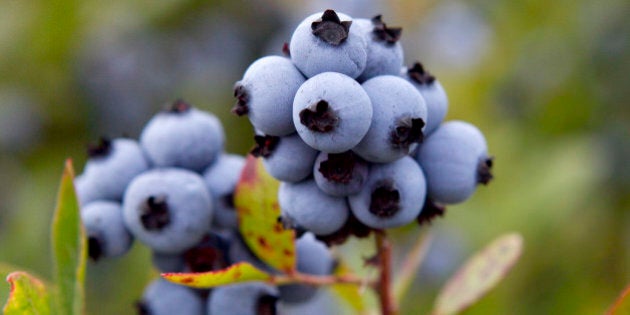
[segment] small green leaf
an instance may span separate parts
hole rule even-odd
[[[331,286],[332,291],[335,292],[335,296],[350,306],[354,312],[354,313],[359,314],[366,311],[366,307],[364,303],[362,288],[354,284],[335,284]],[[341,260],[334,271],[334,275],[339,276],[343,276],[352,275],[353,273],[349,266]]]
[[[498,238],[481,251],[467,261],[447,283],[438,296],[435,304],[434,315],[442,315],[459,313],[477,301],[504,278],[519,258],[522,251],[523,242],[522,237],[518,234],[509,234]]]
[[[270,275],[245,262],[241,262],[233,265],[223,270],[199,273],[163,273],[162,277],[169,281],[188,286],[198,288],[210,288],[235,283],[253,281],[268,281],[272,279]]]
[[[53,268],[53,277],[58,289],[56,299],[58,314],[78,315],[83,313],[85,268],[86,260],[86,241],[85,232],[81,220],[79,206],[73,183],[74,173],[71,161],[67,159],[65,166],[58,193],[57,202],[52,228]]]
[[[294,238],[294,232],[283,228],[282,223],[277,220],[281,214],[277,198],[279,183],[266,172],[261,160],[250,155],[248,157],[239,182],[235,190],[235,202],[239,223],[239,229],[247,245],[257,257],[267,264],[279,270],[289,273],[295,269],[296,260]]]
[[[50,296],[43,282],[25,272],[13,272],[6,277],[11,286],[9,298],[3,310],[5,315],[19,315],[28,314],[47,315],[51,313],[50,304]]]

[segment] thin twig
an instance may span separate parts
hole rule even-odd
[[[329,276],[321,275],[313,275],[296,272],[296,273],[279,275],[272,277],[271,282],[276,285],[292,283],[300,283],[313,285],[317,286],[321,286],[339,284],[350,284],[360,286],[365,285],[366,281],[365,279],[356,277],[352,275],[335,276],[333,275]]]
[[[377,231],[375,239],[377,248],[378,262],[380,271],[380,275],[378,283],[377,292],[379,296],[381,311],[382,315],[398,315],[398,308],[393,296],[391,288],[391,272],[392,252],[391,245],[384,231]]]

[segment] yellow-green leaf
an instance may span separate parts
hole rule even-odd
[[[332,291],[335,292],[335,296],[350,306],[354,312],[354,313],[358,314],[366,311],[366,307],[364,303],[362,288],[354,284],[335,284],[331,286]],[[337,276],[346,276],[354,274],[348,265],[341,260],[333,273]]]
[[[235,202],[239,223],[239,229],[246,243],[255,255],[268,265],[285,272],[291,272],[295,269],[296,257],[295,253],[294,234],[293,230],[286,230],[278,220],[281,213],[277,199],[279,183],[266,172],[261,160],[250,155],[248,157],[239,182],[235,190]]]
[[[630,285],[626,287],[606,313],[606,315],[630,315]]]
[[[50,296],[43,282],[25,272],[13,272],[6,277],[11,286],[9,298],[3,309],[5,315],[21,315],[28,314],[47,315],[51,313],[50,304]]]
[[[233,265],[223,270],[199,273],[163,273],[162,277],[169,281],[188,286],[198,288],[210,288],[235,283],[253,281],[269,281],[272,277],[268,274],[245,262],[241,262]]]
[[[481,251],[467,261],[465,265],[449,280],[437,298],[433,314],[437,315],[454,314],[459,313],[477,301],[504,278],[508,272],[519,258],[522,251],[523,242],[522,237],[518,234],[509,234],[498,238]]]
[[[57,198],[57,203],[52,226],[53,270],[53,275],[57,290],[55,300],[57,304],[57,310],[59,314],[78,315],[83,313],[85,268],[86,260],[86,240],[84,228],[81,222],[79,206],[73,182],[74,173],[71,161],[67,159],[60,185]]]

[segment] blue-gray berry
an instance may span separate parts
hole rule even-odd
[[[156,251],[171,254],[180,253],[196,245],[208,230],[212,221],[213,209],[212,199],[201,176],[188,170],[172,168],[150,170],[136,177],[130,184],[125,194],[123,205],[125,223],[134,236],[142,242]]]
[[[318,153],[316,150],[308,146],[296,133],[285,137],[263,136],[259,135],[255,136],[256,145],[251,152],[254,156],[263,158],[263,164],[268,173],[280,181],[293,182],[301,181],[311,175],[313,166]]]
[[[235,284],[218,287],[213,290],[207,302],[207,306],[208,315],[256,315],[263,314],[276,315],[276,305],[278,298],[278,290],[274,287],[268,284],[261,282],[247,282],[245,283]]]
[[[213,225],[219,228],[237,228],[238,225],[236,211],[234,207],[234,190],[240,178],[241,172],[245,164],[245,158],[241,156],[233,154],[224,154],[219,155],[218,160],[205,170],[203,174],[204,179],[211,195],[215,206],[214,212]]]
[[[324,192],[330,195],[340,197],[351,195],[360,192],[368,176],[368,164],[350,150],[345,152],[336,154],[321,152],[317,158],[313,169],[314,179],[318,187]]]
[[[333,271],[334,265],[334,261],[330,252],[326,245],[315,238],[313,234],[307,232],[296,241],[296,248],[297,260],[296,267],[299,272],[312,275],[330,275]],[[304,284],[292,284],[290,285],[279,286],[280,300],[285,303],[302,303],[313,297],[317,292],[318,287]]]
[[[482,133],[474,125],[461,121],[449,121],[439,126],[429,138],[421,145],[416,158],[424,170],[427,178],[428,196],[436,202],[451,204],[463,202],[471,196],[479,183],[487,184],[492,178],[490,171],[492,166],[492,158],[488,157],[486,141]]]
[[[92,260],[96,261],[103,257],[114,257],[123,255],[129,250],[132,244],[133,238],[127,229],[124,223],[122,209],[120,204],[116,202],[104,201],[95,201],[84,206],[81,212],[82,223],[85,227],[88,240],[88,252],[89,256]]]
[[[401,226],[413,221],[420,213],[426,197],[426,184],[424,174],[415,160],[408,155],[396,161],[386,164],[372,164],[368,180],[363,189],[359,194],[348,197],[349,202],[352,212],[360,222],[372,228],[383,229]]]
[[[173,272],[183,272],[185,268],[185,262],[184,258],[182,254],[166,254],[154,251],[152,251],[151,258],[152,263],[155,268],[160,272],[164,273]]]
[[[141,299],[136,305],[138,314],[145,315],[171,315],[175,314],[198,315],[203,315],[205,310],[204,302],[201,296],[196,292],[190,288],[172,283],[160,278],[155,280],[146,287]]]
[[[359,32],[353,27],[351,17],[331,10],[326,11],[314,14],[302,21],[295,30],[291,38],[290,45],[291,60],[301,71],[305,75],[309,78],[324,72],[336,72],[345,74],[352,78],[356,78],[364,71],[367,59],[366,42]]]
[[[268,56],[257,60],[249,66],[241,80],[235,84],[234,92],[237,102],[232,111],[238,115],[247,115],[253,126],[265,134],[276,136],[284,136],[295,132],[295,128],[292,122],[292,108],[293,98],[300,85],[305,81],[304,77],[288,58],[277,56]]]
[[[367,132],[373,119],[372,104],[366,91],[353,79],[343,74],[331,72],[327,72],[316,75],[305,82],[296,93],[293,105],[293,120],[297,131],[301,138],[310,146],[317,150],[332,153],[340,153],[351,149],[360,142]]]
[[[121,201],[125,190],[127,186],[135,176],[143,172],[149,168],[149,163],[137,142],[133,140],[123,138],[111,140],[102,138],[98,145],[90,146],[88,150],[89,158],[84,168],[83,173],[76,178],[75,182],[78,198],[82,205],[98,200],[104,200]]]
[[[223,150],[225,138],[223,129],[219,120],[212,114],[195,109],[183,101],[179,100],[174,103],[168,111],[160,112],[151,119],[144,128],[140,136],[140,143],[153,164],[158,167],[180,167],[197,172],[201,172],[212,163]]]
[[[424,98],[427,108],[427,119],[424,131],[425,135],[427,136],[433,132],[443,121],[448,111],[448,100],[447,95],[441,84],[435,77],[425,70],[421,63],[417,62],[410,68],[403,68],[402,76],[415,86]]]
[[[342,227],[348,218],[349,213],[349,209],[345,198],[331,196],[325,193],[318,188],[314,180],[311,179],[296,183],[281,183],[278,195],[279,204],[282,211],[282,218],[285,223],[290,226],[297,226],[312,232],[317,235],[328,235],[334,233]]]
[[[363,87],[369,96],[372,104],[373,110],[372,122],[367,133],[361,141],[353,150],[357,154],[367,161],[379,163],[387,163],[408,155],[413,144],[421,142],[423,138],[423,131],[427,115],[426,105],[422,97],[413,85],[398,76],[385,75],[375,77],[363,83]]]
[[[399,41],[400,36],[402,29],[397,27],[389,27],[381,20],[381,15],[378,15],[371,19],[354,19],[353,26],[357,28],[364,37],[367,44],[367,60],[365,69],[357,79],[359,83],[380,75],[398,75],[404,59],[402,46]]]

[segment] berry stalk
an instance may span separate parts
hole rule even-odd
[[[398,307],[393,295],[391,283],[392,283],[391,265],[392,261],[392,251],[391,244],[387,238],[385,231],[377,231],[375,239],[377,250],[377,257],[380,273],[377,289],[376,290],[379,296],[380,306],[382,315],[398,315]]]

